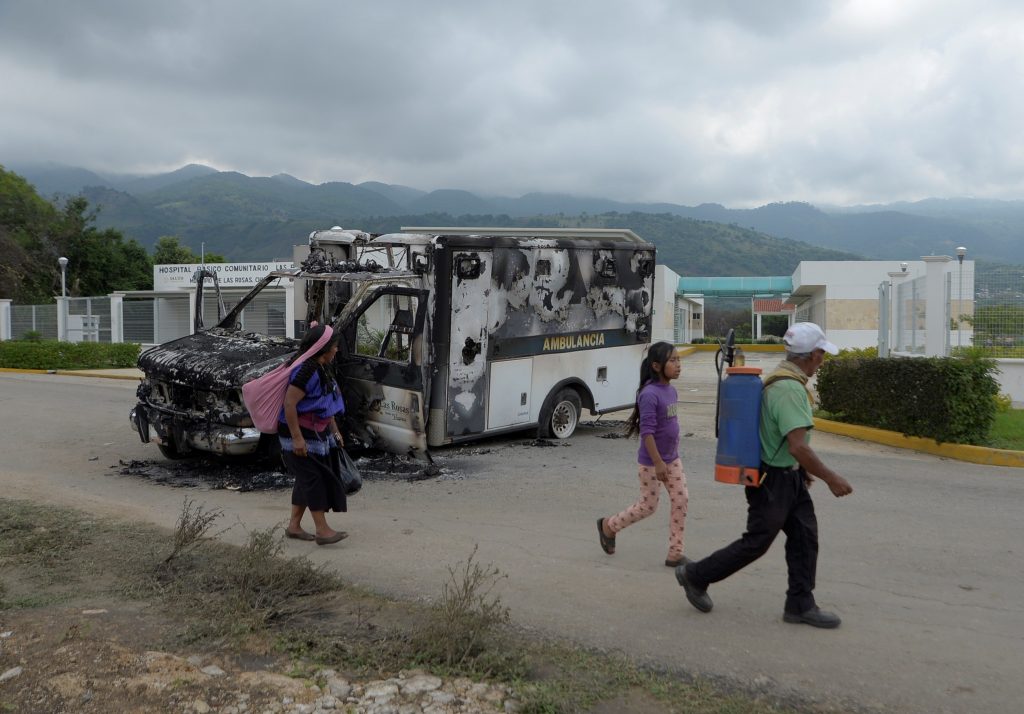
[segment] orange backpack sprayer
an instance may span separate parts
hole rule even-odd
[[[734,345],[734,331],[729,329],[724,346],[721,342],[715,360],[718,381],[716,407],[716,436],[718,440],[715,463],[715,478],[718,482],[756,487],[761,485],[759,423],[762,384],[760,368],[744,366],[742,351]],[[726,376],[722,378],[723,366]]]

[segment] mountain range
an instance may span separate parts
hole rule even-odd
[[[147,176],[107,175],[55,163],[6,167],[23,176],[47,199],[82,193],[97,210],[96,226],[115,228],[149,248],[161,235],[175,235],[197,250],[200,243],[234,261],[289,256],[292,244],[302,242],[309,231],[338,224],[379,233],[396,230],[403,225],[546,225],[628,227],[657,245],[662,261],[681,274],[789,274],[799,260],[851,259],[914,259],[931,254],[955,255],[956,246],[966,246],[971,259],[999,263],[1024,264],[1024,201],[940,199],[867,206],[815,206],[801,202],[775,203],[752,209],[730,209],[718,204],[634,203],[550,193],[529,193],[517,198],[482,195],[460,189],[425,190],[377,182],[312,184],[286,174],[258,178],[193,164],[168,173]]]

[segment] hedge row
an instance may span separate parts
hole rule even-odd
[[[986,359],[927,358],[847,358],[827,360],[818,372],[817,387],[822,409],[847,422],[899,432],[905,435],[932,438],[938,442],[984,444],[994,419],[999,385],[994,375],[997,368],[994,361]]]
[[[782,338],[775,336],[769,336],[756,339],[748,337],[736,337],[733,344],[782,344]],[[725,337],[699,337],[691,339],[690,344],[725,344]]]
[[[112,344],[89,342],[75,343],[52,341],[39,341],[17,340],[15,341],[0,341],[0,367],[6,368],[55,370],[60,369],[86,369],[123,368],[136,366],[141,345],[133,343],[120,343]]]

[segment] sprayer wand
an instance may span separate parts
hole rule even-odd
[[[716,395],[715,436],[719,437],[720,398],[723,368],[725,364],[732,366],[734,361],[735,353],[734,344],[735,338],[733,329],[729,329],[724,345],[719,339],[719,348],[715,356],[715,364],[718,380]]]

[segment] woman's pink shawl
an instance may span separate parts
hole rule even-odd
[[[312,347],[291,363],[286,362],[265,374],[244,384],[242,388],[243,401],[252,418],[255,427],[265,433],[276,433],[278,420],[290,379],[290,373],[296,364],[300,364],[314,355],[330,341],[333,333],[331,326],[326,326],[323,334]]]

